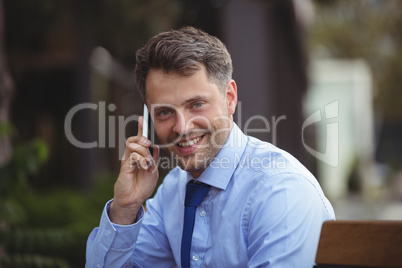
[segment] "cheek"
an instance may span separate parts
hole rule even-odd
[[[166,120],[164,121],[154,122],[154,127],[156,136],[157,136],[162,143],[167,142],[169,138],[171,138],[174,134],[174,133],[173,129],[175,124],[175,120]]]
[[[209,111],[199,114],[195,116],[190,119],[191,121],[188,122],[192,128],[196,128],[203,129],[208,128],[212,125],[214,124],[216,116],[217,116],[216,111],[213,111],[209,110]]]
[[[161,141],[165,141],[167,137],[169,132],[169,128],[166,127],[162,124],[154,124],[155,133],[157,136]]]

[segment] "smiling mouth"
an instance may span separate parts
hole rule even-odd
[[[199,136],[201,137],[198,137],[189,141],[183,142],[179,142],[177,145],[180,147],[189,147],[199,142],[203,137],[204,136]]]

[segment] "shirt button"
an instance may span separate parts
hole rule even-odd
[[[206,211],[203,210],[198,214],[202,217],[204,217],[206,215]]]
[[[100,268],[100,264],[97,264],[97,267]]]
[[[192,259],[195,261],[198,261],[199,260],[199,256],[197,255],[193,255]]]
[[[111,235],[111,230],[109,228],[107,231],[107,235]]]

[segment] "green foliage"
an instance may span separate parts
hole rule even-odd
[[[44,141],[40,139],[35,139],[28,142],[19,142],[14,145],[12,155],[12,160],[4,167],[0,168],[0,196],[8,197],[12,193],[16,191],[16,188],[21,188],[26,184],[27,178],[30,174],[34,174],[38,172],[40,168],[46,161],[48,157],[48,150],[46,145]]]
[[[26,268],[33,267],[41,267],[46,268],[44,267],[55,268],[66,268],[70,267],[64,260],[56,258],[50,258],[39,255],[20,255],[8,256],[6,255],[3,260],[2,263],[4,267],[22,267]]]
[[[85,252],[86,240],[93,226],[97,226],[100,214],[105,203],[112,195],[114,177],[108,175],[98,176],[96,186],[89,192],[78,192],[71,189],[47,189],[39,190],[32,188],[29,184],[29,176],[38,172],[48,158],[48,150],[45,142],[38,138],[28,142],[14,142],[12,156],[12,161],[0,169],[0,267],[83,267],[85,263]],[[10,133],[11,125],[2,133]]]
[[[93,227],[98,225],[100,214],[105,203],[112,195],[113,179],[102,179],[97,186],[90,193],[78,192],[70,189],[54,189],[50,192],[42,192],[26,187],[13,195],[6,204],[2,212],[6,211],[9,224],[6,230],[1,233],[2,241],[6,254],[1,262],[8,267],[83,267],[85,259],[85,252],[86,240]]]
[[[15,135],[16,130],[15,129],[12,124],[6,123],[0,121],[0,138],[3,137],[7,136],[11,136]]]
[[[14,215],[20,214],[15,219],[13,225],[8,228],[3,244],[7,253],[3,263],[13,264],[6,267],[83,267],[85,263],[85,250],[87,238],[93,227],[98,225],[101,211],[106,201],[112,196],[114,178],[106,176],[107,178],[100,178],[96,187],[89,193],[75,191],[71,189],[54,189],[50,192],[42,192],[31,189],[26,189],[14,194],[10,202],[19,206],[14,206]],[[31,266],[27,266],[27,261],[36,261]],[[41,259],[41,263],[36,263],[37,259]]]

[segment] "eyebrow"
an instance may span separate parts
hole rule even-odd
[[[201,95],[197,95],[193,97],[182,102],[181,105],[185,105],[189,103],[196,102],[201,100],[206,99],[206,97]],[[156,107],[154,109],[155,112],[166,109],[171,109],[176,106],[171,105],[161,104],[155,104]]]
[[[184,101],[182,104],[183,105],[187,104],[188,103],[195,102],[201,100],[206,99],[206,97],[201,95],[197,95],[189,99]]]

